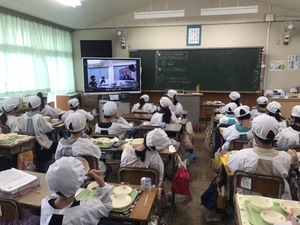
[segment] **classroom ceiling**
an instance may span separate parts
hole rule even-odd
[[[29,15],[73,29],[84,29],[92,27],[114,18],[120,15],[136,11],[144,7],[149,7],[150,3],[151,5],[160,0],[82,0],[82,6],[76,8],[64,6],[53,0],[0,0],[0,7],[6,8]],[[269,5],[277,6],[287,10],[292,10],[300,14],[300,0],[253,0],[253,2],[257,1]]]

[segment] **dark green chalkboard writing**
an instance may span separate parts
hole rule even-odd
[[[195,90],[197,84],[200,84],[201,90],[214,91],[233,91],[231,90],[254,92],[260,91],[261,64],[263,48],[257,47],[255,48],[233,48],[211,49],[193,49],[171,50],[134,50],[130,51],[130,57],[141,58],[142,62],[142,90],[162,90],[171,88],[176,89]]]

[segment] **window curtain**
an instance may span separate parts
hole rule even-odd
[[[72,38],[70,32],[17,17],[0,13],[0,97],[18,95],[35,94],[40,91],[47,91],[49,100],[53,100],[56,94],[63,94],[75,91],[75,86],[74,71],[72,53]]]

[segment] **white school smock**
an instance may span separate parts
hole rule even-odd
[[[54,194],[43,199],[41,205],[41,214],[40,225],[48,225],[53,215],[58,215],[62,216],[62,223],[57,225],[97,225],[102,217],[107,217],[109,213],[113,208],[111,199],[110,194],[112,187],[108,185],[101,188],[99,186],[97,189],[97,199],[93,200],[88,200],[77,202],[76,203],[80,205],[73,206],[69,205],[69,206],[62,209],[54,209],[49,203],[49,201],[58,197]]]
[[[131,110],[131,113],[138,112],[153,113],[157,110],[157,107],[154,105],[150,103],[145,103],[141,109],[139,109],[140,103],[135,103],[137,104],[134,104]]]
[[[41,147],[48,149],[50,148],[53,142],[47,137],[46,133],[51,132],[52,130],[52,126],[50,123],[46,122],[42,115],[36,112],[26,112],[26,113],[22,115],[19,122],[20,130],[20,131],[34,133],[35,136],[37,140]],[[32,129],[29,120],[32,120]]]
[[[291,156],[287,152],[283,151],[279,151],[272,149],[264,149],[256,147],[254,148],[257,152],[261,152],[258,154],[251,148],[243,149],[230,156],[228,162],[228,166],[232,174],[237,170],[241,170],[252,173],[256,173],[259,159],[272,161],[272,165],[273,171],[271,171],[271,174],[264,174],[269,175],[279,176],[284,178],[285,184],[285,191],[281,198],[291,199],[290,188],[288,183],[285,179],[288,175],[291,163]]]
[[[19,122],[17,118],[15,116],[11,115],[7,115],[7,121],[5,125],[6,125],[10,128],[10,132],[12,133],[20,131],[19,130]]]
[[[163,120],[163,113],[160,113],[156,112],[151,118],[151,122],[162,122]],[[170,113],[172,113],[171,117],[170,124],[179,124],[179,122],[176,116],[173,112]]]
[[[100,160],[101,154],[101,149],[90,140],[91,139],[83,138],[79,137],[79,138],[75,140],[69,141],[66,139],[62,138],[59,142],[56,151],[55,156],[55,160],[57,160],[64,156],[73,156],[75,157],[83,155],[87,155],[95,157],[98,159],[99,170],[103,173],[107,172],[106,171],[106,166],[103,161]]]
[[[85,116],[88,121],[92,121],[94,118],[94,116],[90,113],[82,109],[77,109],[76,112],[78,112]],[[68,110],[67,112],[62,115],[61,120],[64,121],[65,121],[66,117],[71,114],[75,112],[74,110]]]
[[[180,115],[181,118],[183,114],[183,105],[182,107],[181,103],[178,102],[176,105],[172,104],[169,108],[171,112],[172,112],[176,115]]]
[[[300,143],[300,132],[295,130],[290,126],[290,127],[285,128],[281,130],[278,136],[278,140],[276,144],[276,149],[282,150],[286,150],[290,147],[294,145],[299,145]]]
[[[46,104],[45,107],[39,112],[44,116],[50,116],[52,118],[59,118],[59,115],[57,111],[55,110],[57,109],[55,109],[50,106]]]
[[[112,122],[112,125],[108,128],[102,128],[98,126],[98,122],[95,126],[95,133],[97,134],[101,134],[101,130],[107,130],[109,135],[117,135],[121,140],[127,132],[132,126],[132,125],[127,122],[123,117],[120,117],[116,122]]]
[[[132,146],[128,145],[123,150],[121,157],[120,167],[132,167],[151,168],[157,170],[159,173],[159,188],[162,185],[164,176],[164,165],[160,155],[159,155],[158,151],[146,150],[145,157],[145,161],[143,162],[136,156],[135,151]]]

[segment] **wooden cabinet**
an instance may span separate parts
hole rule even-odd
[[[66,111],[70,109],[69,104],[68,106],[68,101],[73,98],[78,98],[80,102],[81,100],[81,98],[80,93],[76,92],[72,92],[74,93],[70,93],[62,95],[56,95],[56,107],[61,109],[62,110]]]

